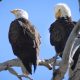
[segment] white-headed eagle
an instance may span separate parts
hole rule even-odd
[[[15,15],[16,19],[11,22],[9,30],[9,36],[8,34],[9,38],[9,41],[12,47],[13,52],[22,62],[27,71],[31,74],[32,74],[32,64],[34,67],[34,72],[36,68],[39,55],[40,40],[40,36],[39,34],[35,28],[28,19],[28,14],[25,10],[19,9],[15,9],[10,12],[12,13]]]
[[[56,4],[54,11],[55,16],[56,20],[51,24],[49,29],[50,35],[50,41],[51,45],[55,47],[56,52],[61,58],[62,56],[62,54],[67,40],[70,34],[76,23],[77,22],[73,22],[72,20],[70,8],[65,4],[63,3],[60,3]]]

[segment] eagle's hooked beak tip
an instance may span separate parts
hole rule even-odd
[[[14,10],[9,11],[14,14],[17,12]]]

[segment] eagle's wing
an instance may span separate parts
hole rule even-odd
[[[62,23],[60,23],[56,21],[56,22],[53,23],[50,27],[50,41],[51,45],[54,45],[58,43],[63,42],[61,41],[65,39],[66,32],[63,25],[60,24]]]
[[[40,43],[41,43],[40,39],[40,35],[34,26],[28,21],[25,22],[25,23],[18,20],[19,23],[22,27],[25,35],[26,32],[31,38],[32,39],[34,40],[34,47],[39,47]]]

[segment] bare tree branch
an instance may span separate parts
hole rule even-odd
[[[60,66],[61,61],[59,61],[57,60],[55,64],[55,57],[53,57],[49,59],[39,60],[39,64],[40,66],[44,66],[47,67],[50,71],[53,67],[53,65],[58,66]]]
[[[19,78],[19,80],[22,80],[22,77],[29,78],[27,79],[32,80],[32,78],[31,78],[27,75],[23,74],[25,73],[27,72],[22,63],[20,60],[21,59],[16,59],[18,58],[10,60],[9,60],[2,63],[0,63],[0,71],[7,70],[12,74]],[[38,64],[39,63],[38,65],[40,66],[44,66],[48,68],[50,70],[51,70],[53,65],[54,65],[54,60],[55,60],[53,56],[52,58],[43,60],[39,60]],[[18,74],[12,67],[21,67],[23,73],[22,75]],[[60,61],[56,61],[55,65],[59,66],[60,65]]]
[[[74,28],[69,37],[64,50],[63,52],[62,61],[60,65],[60,67],[57,71],[57,73],[55,77],[54,76],[53,74],[52,80],[62,80],[64,76],[64,73],[65,75],[67,68],[68,70],[68,64],[70,51],[75,38],[76,38],[76,37],[80,30],[80,19],[79,21],[75,27]]]
[[[28,78],[28,79],[32,80],[29,76],[24,74],[26,72],[24,66],[23,66],[21,61],[18,59],[11,59],[13,60],[9,60],[5,62],[1,63],[0,64],[0,71],[7,70],[12,74],[16,76],[21,80],[22,80],[22,77]],[[22,68],[23,76],[22,75],[18,75],[18,73],[12,68],[10,67],[21,67]]]

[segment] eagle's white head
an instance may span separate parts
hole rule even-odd
[[[54,12],[55,16],[56,19],[63,17],[71,17],[71,10],[70,9],[66,4],[62,3],[58,3],[58,5],[57,3],[54,10],[55,14]]]
[[[13,13],[15,15],[16,19],[21,18],[29,19],[28,18],[28,14],[25,10],[21,9],[15,9],[10,12]]]

